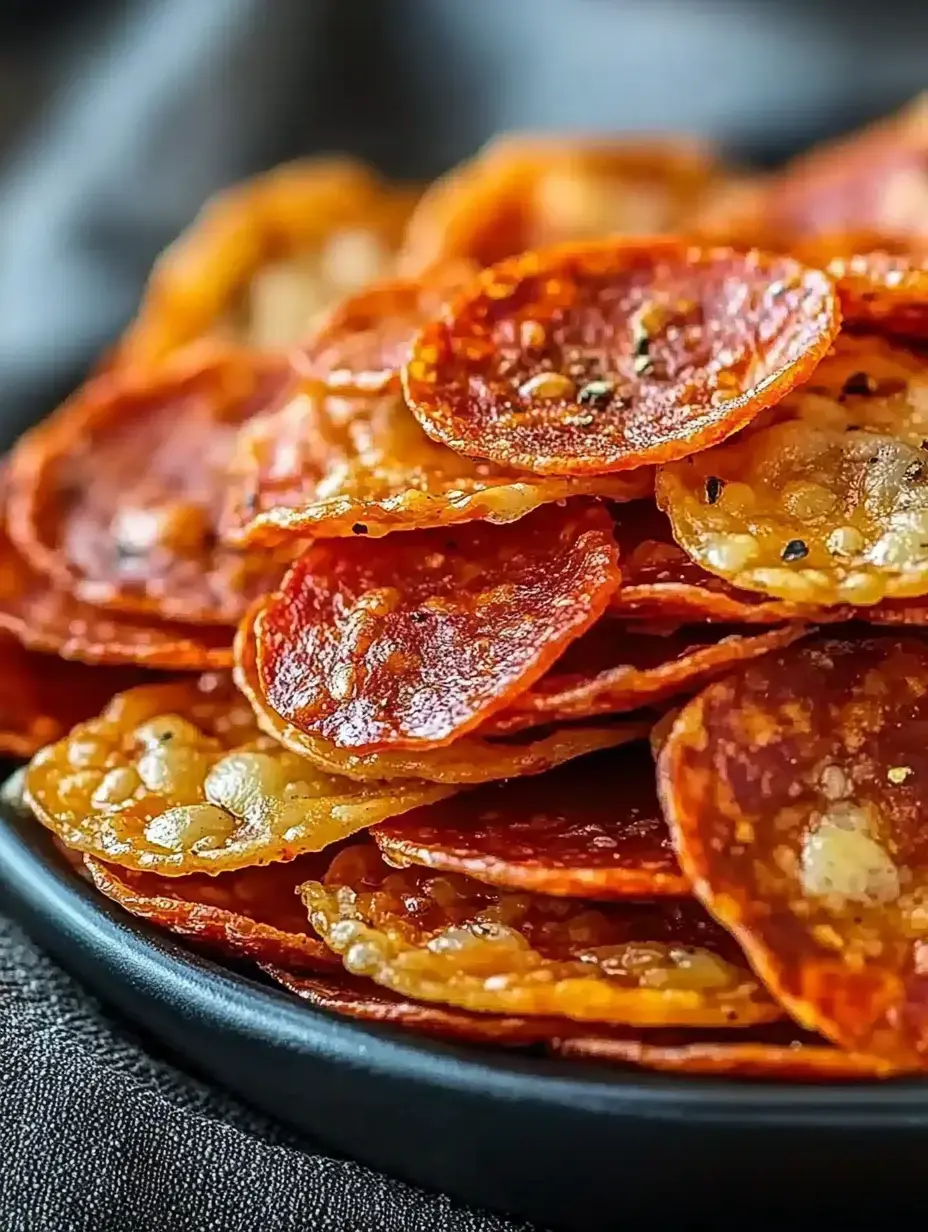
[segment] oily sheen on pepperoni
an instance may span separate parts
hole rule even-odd
[[[566,646],[588,628],[602,612],[620,579],[610,517],[600,505],[546,506],[506,527],[472,522],[452,531],[411,532],[376,542],[359,539],[316,543],[298,560],[262,613],[257,631],[257,664],[261,687],[271,708],[287,722],[344,750],[365,751],[437,748],[472,730],[540,677]]]

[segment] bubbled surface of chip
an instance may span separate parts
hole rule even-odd
[[[448,173],[425,191],[409,222],[399,261],[402,269],[416,273],[438,260],[464,257],[485,266],[530,249],[609,234],[650,234],[676,230],[712,183],[718,171],[712,152],[702,143],[686,138],[611,141],[572,137],[568,139],[517,133],[494,138],[475,158]]]
[[[329,775],[258,733],[246,702],[221,678],[204,677],[199,680],[144,687],[117,696],[98,718],[75,727],[66,738],[43,749],[31,762],[26,781],[27,800],[39,819],[69,845],[118,866],[175,877],[189,873],[218,872],[291,859],[307,851],[315,851],[402,810],[435,801],[450,789],[413,781],[388,786]]]
[[[132,914],[182,936],[189,937],[227,956],[284,965],[296,971],[324,969],[333,965],[331,951],[313,935],[296,891],[307,876],[319,875],[322,858],[303,856],[289,863],[241,869],[216,875],[198,874],[172,878],[117,867],[87,856],[84,861],[97,888]]]
[[[797,603],[871,605],[883,599],[913,597],[928,592],[928,457],[922,444],[928,437],[928,367],[921,355],[877,338],[843,336],[809,383],[776,406],[773,421],[713,449],[660,470],[656,497],[672,523],[674,536],[696,563],[736,585]]]
[[[798,622],[771,630],[742,633],[722,629],[683,628],[665,632],[640,630],[615,619],[604,618],[570,647],[546,675],[485,724],[482,731],[513,732],[550,722],[567,722],[643,709],[678,695],[693,692],[737,664],[769,653],[803,637],[807,628]]]
[[[695,905],[686,902],[653,904],[606,904],[502,891],[467,878],[420,869],[392,870],[371,844],[353,846],[336,856],[323,882],[308,882],[301,891],[314,928],[341,957],[351,974],[367,977],[401,995],[478,1012],[553,1016],[637,1025],[743,1023],[772,1020],[780,1014],[742,962],[737,948]]]
[[[412,532],[375,542],[359,539],[316,543],[304,553],[257,617],[255,628],[259,680],[271,708],[290,724],[349,752],[437,748],[470,731],[534,681],[602,612],[619,578],[610,518],[601,506],[581,503],[564,507],[549,505],[506,527],[471,522],[450,532]]]
[[[583,495],[604,496],[616,501],[635,499],[653,492],[653,471],[645,468],[622,475],[587,477],[541,477],[459,454],[428,438],[399,395],[351,397],[329,395],[323,387],[306,384],[282,405],[253,420],[241,431],[232,460],[223,519],[224,537],[237,544],[273,544],[296,535],[329,537],[354,535],[381,536],[392,531],[434,527],[476,520],[504,523],[519,519],[538,505]]]
[[[408,401],[428,434],[458,451],[545,474],[610,472],[683,457],[726,438],[809,376],[837,332],[839,315],[833,285],[828,277],[785,257],[690,247],[674,239],[599,242],[528,253],[482,272],[418,337],[403,376]]]
[[[626,508],[613,510],[615,535],[618,542],[622,580],[610,603],[610,611],[630,619],[678,619],[683,623],[778,624],[797,619],[823,619],[827,614],[821,608],[793,604],[733,587],[722,578],[702,568],[674,541],[668,519],[651,501],[635,501]],[[720,484],[708,493],[717,500],[723,488]]]
[[[440,1005],[424,1003],[400,996],[365,979],[360,979],[341,972],[337,975],[294,972],[270,965],[263,965],[263,970],[274,981],[315,1008],[367,1023],[399,1027],[433,1037],[478,1043],[524,1045],[547,1041],[560,1032],[569,1032],[572,1026],[567,1020],[507,1015],[474,1014]]]
[[[270,402],[286,378],[284,366],[270,359],[204,348],[187,353],[154,374],[138,370],[105,374],[88,384],[48,422],[39,426],[18,447],[11,467],[8,518],[10,534],[28,560],[58,584],[90,604],[191,622],[235,624],[251,599],[273,588],[284,572],[284,560],[266,553],[249,555],[217,545],[216,528],[224,492],[226,466],[239,424]]]
[[[298,342],[315,316],[341,297],[390,272],[395,248],[416,195],[407,190],[386,185],[361,164],[346,158],[319,158],[283,165],[212,198],[191,226],[161,255],[153,270],[138,314],[110,358],[110,365],[150,367],[192,340],[206,335],[264,349],[285,347]]]
[[[655,792],[653,763],[647,743],[637,743],[574,761],[548,774],[492,785],[383,823],[370,832],[387,860],[393,865],[421,865],[438,871],[460,873],[506,888],[553,895],[606,899],[689,894],[689,888],[677,865]]]
[[[659,765],[661,794],[681,861],[702,901],[735,935],[772,992],[801,1024],[818,1030],[843,1047],[924,1069],[928,1050],[924,963],[928,839],[923,825],[928,767],[924,734],[928,713],[928,645],[918,639],[887,636],[865,640],[832,640],[791,648],[714,684],[682,710],[664,746]]]
[[[199,671],[232,666],[232,632],[224,626],[184,625],[101,610],[81,601],[37,573],[14,548],[0,520],[0,626],[28,648],[91,664],[136,665],[150,668]]]
[[[62,661],[50,655],[27,650],[5,629],[0,628],[0,753],[15,757],[29,757],[50,741],[57,740],[73,726],[97,712],[115,692],[138,684],[145,674],[128,668],[113,667],[92,669],[80,663]]]
[[[576,1035],[550,1042],[552,1051],[565,1058],[629,1066],[672,1073],[714,1075],[730,1078],[809,1082],[861,1081],[892,1077],[909,1071],[904,1067],[876,1057],[845,1051],[823,1042],[820,1037],[781,1024],[739,1031],[735,1038],[705,1031],[654,1031],[634,1038],[615,1034],[596,1037]]]

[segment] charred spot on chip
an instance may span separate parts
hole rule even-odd
[[[785,562],[790,563],[801,560],[807,557],[809,553],[808,545],[802,540],[795,539],[788,542],[783,549],[781,555],[781,559]]]
[[[924,477],[924,466],[921,462],[914,461],[907,466],[904,472],[903,477],[906,482],[914,483],[920,480]]]
[[[616,396],[614,383],[606,380],[595,380],[589,382],[580,389],[578,396],[578,400],[581,406],[591,406],[595,408],[599,408],[609,405]]]
[[[859,371],[849,375],[842,388],[842,396],[871,396],[876,394],[879,388],[877,380],[865,371]]]
[[[357,522],[352,525],[352,533],[356,535],[366,535],[368,532],[368,528],[366,524],[359,522]]]
[[[723,480],[716,476],[708,476],[705,483],[706,498],[709,504],[715,504],[719,499],[725,486]]]

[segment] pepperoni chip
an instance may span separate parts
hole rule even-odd
[[[28,758],[49,741],[57,740],[75,724],[96,713],[116,691],[136,684],[144,678],[140,672],[112,667],[91,670],[82,664],[62,661],[47,655],[27,650],[8,633],[0,629],[0,754]]]
[[[681,629],[668,634],[637,631],[614,619],[604,619],[572,646],[542,680],[515,699],[505,710],[492,717],[481,731],[503,733],[523,730],[539,724],[571,721],[641,709],[682,693],[691,693],[739,663],[770,653],[805,635],[806,627],[797,623],[769,631],[744,634],[718,629]]]
[[[925,252],[919,258],[909,254],[902,255],[884,251],[872,251],[866,253],[833,258],[825,268],[837,284],[844,319],[848,324],[869,328],[875,331],[923,340],[928,339],[928,269]]]
[[[928,762],[924,734],[928,720],[928,643],[914,638],[887,636],[865,640],[830,640],[788,650],[711,686],[681,711],[658,762],[661,792],[680,857],[700,898],[738,939],[763,979],[797,1021],[849,1050],[869,1053],[899,1065],[928,1067],[928,1015],[925,1008],[924,944],[928,849],[924,824]]]
[[[235,352],[219,352],[205,348],[153,373],[136,370],[106,374],[89,383],[47,423],[34,430],[16,450],[11,468],[8,519],[11,538],[34,566],[84,601],[97,605],[195,623],[235,624],[252,598],[275,588],[286,562],[268,554],[247,555],[217,545],[215,528],[223,501],[224,471],[240,423],[268,403],[285,378],[280,364]]]
[[[255,629],[265,605],[258,603],[241,626],[235,645],[236,682],[251,704],[259,727],[278,743],[331,774],[344,775],[362,781],[418,778],[437,783],[475,785],[502,779],[541,774],[576,757],[647,737],[650,723],[639,720],[601,722],[597,725],[554,725],[506,738],[484,738],[474,735],[457,738],[452,744],[419,752],[384,752],[360,754],[343,750],[286,722],[269,704],[258,676]]]
[[[671,519],[674,536],[696,563],[735,585],[797,603],[871,605],[885,598],[917,597],[928,592],[928,468],[924,442],[928,437],[928,363],[923,356],[879,339],[842,336],[833,355],[819,367],[812,382],[776,407],[776,421],[660,471],[657,483],[658,502]]]
[[[324,381],[330,389],[358,393],[378,393],[390,388],[398,391],[400,368],[407,358],[410,346],[421,326],[438,313],[451,293],[461,288],[478,269],[469,261],[455,261],[442,264],[417,279],[392,279],[363,289],[339,302],[301,343],[293,358],[295,366],[303,375]]]
[[[293,162],[212,198],[189,230],[161,255],[151,275],[139,313],[111,359],[111,364],[151,368],[172,351],[204,335],[266,349],[298,343],[315,315],[342,296],[389,272],[393,253],[415,198],[411,192],[383,185],[365,166],[343,157]]]
[[[257,732],[248,706],[223,678],[204,678],[135,689],[116,697],[98,718],[77,726],[66,738],[43,749],[32,761],[26,779],[27,801],[39,819],[70,846],[122,867],[174,877],[197,872],[213,873],[290,860],[307,851],[317,851],[394,813],[437,801],[452,789],[414,781],[363,784],[325,773]]]
[[[868,231],[901,239],[928,239],[928,94],[923,94],[899,112],[838,141],[830,142],[798,156],[781,171],[728,189],[723,187],[716,200],[710,199],[694,225],[697,231],[727,242],[788,243],[804,237]]]
[[[546,506],[505,527],[472,522],[449,532],[412,532],[375,543],[361,539],[314,543],[296,562],[280,588],[258,614],[255,624],[259,679],[271,709],[293,726],[351,753],[441,748],[471,730],[534,682],[566,647],[597,619],[619,581],[610,517],[601,506],[580,503],[564,507]]]
[[[839,312],[831,279],[786,257],[689,247],[682,241],[650,239],[635,241],[610,240],[526,254],[484,271],[419,335],[403,375],[408,401],[429,435],[461,452],[544,474],[583,474],[617,471],[680,458],[725,439],[810,376],[838,330]]]
[[[677,865],[655,793],[653,761],[646,743],[637,743],[572,762],[542,776],[495,784],[378,825],[371,833],[391,866],[422,865],[439,871],[461,873],[503,888],[555,895],[604,899],[689,894],[689,887]]]
[[[610,604],[610,610],[621,617],[640,619],[661,619],[674,618],[695,623],[778,624],[794,619],[823,619],[827,614],[822,609],[791,604],[730,586],[725,580],[701,568],[673,540],[668,519],[650,502],[642,501],[614,511],[614,528],[619,547],[622,581]]]
[[[549,896],[503,892],[468,878],[421,869],[395,870],[386,865],[373,844],[351,846],[336,856],[323,881],[308,882],[300,889],[314,929],[341,958],[350,974],[367,977],[401,995],[476,1012],[545,1016],[640,1025],[693,1025],[746,1024],[777,1019],[781,1013],[748,971],[735,944],[692,902],[593,904]]]
[[[820,1038],[776,1023],[770,1027],[752,1028],[739,1033],[736,1039],[709,1032],[655,1031],[639,1037],[606,1036],[596,1037],[570,1036],[550,1042],[550,1047],[558,1056],[586,1061],[635,1066],[640,1068],[674,1073],[716,1075],[732,1078],[811,1082],[869,1080],[891,1077],[907,1072],[905,1068],[875,1057],[847,1052],[824,1043]]]
[[[287,864],[253,867],[212,876],[200,874],[169,878],[152,873],[127,870],[85,856],[85,863],[98,890],[133,914],[177,934],[191,938],[227,956],[285,965],[296,970],[315,970],[333,965],[331,953],[311,932],[296,891],[302,880],[320,874],[320,857],[303,856]]]
[[[239,436],[223,520],[223,533],[228,542],[240,545],[273,545],[295,535],[379,537],[392,531],[439,527],[478,519],[498,523],[515,521],[539,505],[583,495],[606,496],[618,502],[653,493],[653,472],[649,469],[605,477],[539,477],[461,455],[428,438],[398,394],[373,397],[334,397],[320,387],[305,386],[297,396],[247,424]]]
[[[496,138],[474,159],[453,170],[426,190],[409,222],[400,259],[401,269],[417,274],[438,260],[466,258],[486,266],[529,249],[618,233],[651,235],[663,231],[676,231],[685,217],[694,209],[718,172],[711,152],[702,143],[686,138],[611,141],[510,134]]]
[[[562,1031],[570,1032],[571,1024],[565,1020],[468,1013],[464,1011],[411,1000],[379,987],[370,981],[352,977],[346,974],[299,974],[270,965],[261,965],[266,974],[277,983],[315,1008],[367,1023],[399,1027],[437,1038],[502,1045],[528,1045],[547,1041]]]
[[[91,664],[127,665],[197,671],[232,666],[231,632],[228,628],[174,624],[102,611],[80,601],[36,573],[11,545],[0,519],[0,626],[28,648]]]

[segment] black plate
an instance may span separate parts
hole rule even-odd
[[[267,1113],[379,1168],[470,1202],[567,1228],[611,1229],[636,1213],[660,1221],[752,1221],[758,1214],[879,1213],[922,1208],[925,1148],[928,1143],[928,1087],[913,1081],[815,1087],[640,1075],[494,1050],[443,1045],[382,1028],[370,1029],[315,1011],[272,987],[213,963],[131,917],[96,893],[63,861],[40,826],[7,807],[0,817],[0,884],[15,915],[56,959],[105,999],[183,1058]]]

